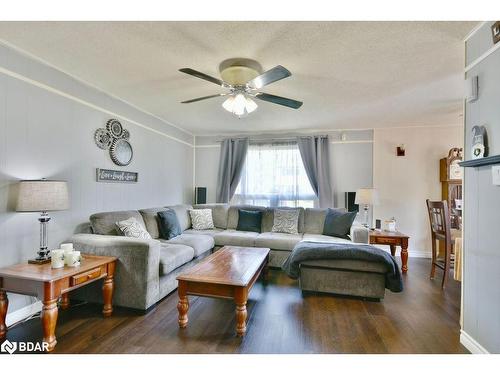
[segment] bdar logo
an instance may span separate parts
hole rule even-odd
[[[7,340],[3,342],[0,347],[1,352],[9,352],[7,353],[12,354],[16,351],[17,347],[17,343],[15,342],[11,342],[8,340]]]

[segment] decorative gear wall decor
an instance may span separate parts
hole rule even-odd
[[[122,166],[126,166],[131,163],[133,155],[133,150],[129,141],[130,135],[129,131],[123,128],[120,122],[115,119],[109,119],[106,123],[106,127],[97,129],[94,134],[94,139],[96,144],[100,149],[109,150],[111,160],[117,165]]]

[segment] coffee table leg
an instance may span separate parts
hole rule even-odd
[[[178,318],[179,328],[183,328],[187,327],[188,321],[188,314],[189,304],[188,297],[186,291],[186,285],[184,281],[179,280],[178,289],[179,301],[177,307],[179,314]]]
[[[8,305],[8,300],[7,295],[5,291],[0,289],[0,340],[2,340],[5,338],[7,331],[7,327],[5,323],[7,313]]]
[[[246,329],[246,325],[247,311],[246,307],[247,301],[247,292],[246,288],[240,287],[235,290],[236,315],[236,320],[237,324],[236,329],[237,336],[241,337],[245,335]]]

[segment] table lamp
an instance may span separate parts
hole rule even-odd
[[[368,215],[369,207],[378,204],[378,194],[376,189],[370,188],[357,189],[355,200],[355,204],[363,205],[364,212],[364,216],[363,225],[369,229],[368,219]]]
[[[47,212],[54,211],[65,210],[69,208],[69,203],[68,190],[66,181],[60,181],[43,179],[41,180],[28,180],[20,181],[19,186],[19,193],[16,207],[16,211],[21,212],[40,212],[40,216],[38,219],[40,223],[40,247],[38,251],[38,257],[27,262],[34,264],[41,264],[50,262],[49,250],[48,249],[47,224],[51,218]]]

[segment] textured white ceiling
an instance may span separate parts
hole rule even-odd
[[[70,74],[196,134],[326,129],[374,128],[380,127],[460,124],[462,111],[464,38],[477,22],[0,22],[0,38],[38,57]],[[265,87],[262,91],[303,101],[305,105],[296,110],[260,101],[258,110],[245,118],[239,119],[221,108],[222,97],[191,104],[179,104],[183,100],[223,92],[217,85],[177,72],[179,68],[188,67],[219,77],[218,63],[230,57],[247,57],[259,61],[266,70],[280,63],[292,72],[291,77]]]

